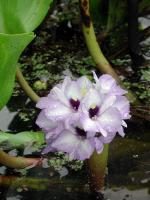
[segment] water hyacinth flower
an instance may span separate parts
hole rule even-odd
[[[96,74],[93,72],[95,83],[92,83],[88,78],[84,76],[76,80],[72,80],[67,76],[63,82],[53,87],[50,93],[47,97],[42,97],[37,104],[37,107],[41,109],[41,111],[36,121],[37,125],[45,132],[45,137],[47,145],[43,152],[44,153],[55,151],[61,151],[67,153],[71,159],[84,160],[90,158],[95,149],[100,154],[103,150],[103,145],[111,142],[118,132],[122,137],[125,135],[123,127],[127,127],[125,120],[130,119],[130,107],[129,102],[125,96],[122,96],[127,92],[118,85],[115,80],[109,75],[105,74],[98,78]]]
[[[48,119],[54,121],[54,122],[59,121],[64,121],[67,127],[71,121],[73,121],[80,117],[79,116],[78,110],[81,104],[82,99],[85,95],[88,90],[92,87],[92,83],[84,76],[75,81],[73,81],[68,77],[66,77],[62,84],[57,85],[51,90],[50,94],[46,97],[41,98],[39,102],[37,103],[37,107],[41,109],[44,109],[45,114]]]

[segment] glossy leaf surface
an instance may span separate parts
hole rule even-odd
[[[15,34],[4,34],[0,33],[0,109],[6,104],[10,97],[13,89],[15,77],[16,70],[17,64],[19,57],[22,52],[26,47],[33,39],[35,37],[33,33]]]
[[[14,34],[19,33],[32,32],[42,21],[48,11],[49,8],[51,3],[54,1],[52,0],[0,0],[0,32],[3,33],[9,33]]]

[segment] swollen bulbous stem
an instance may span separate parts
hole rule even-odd
[[[89,172],[90,188],[92,192],[102,192],[104,188],[105,173],[106,171],[108,156],[108,152],[109,146],[110,145],[106,144],[104,146],[103,152],[99,154],[95,151],[89,160],[87,160],[88,170]]]

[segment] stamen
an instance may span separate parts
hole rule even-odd
[[[89,117],[92,118],[98,115],[99,109],[99,107],[97,106],[94,108],[90,108],[89,111]]]
[[[80,103],[80,101],[78,100],[70,99],[70,103],[73,109],[76,111],[78,110]]]

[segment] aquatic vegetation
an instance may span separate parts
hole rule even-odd
[[[47,146],[42,153],[45,153],[59,151],[65,152],[69,154],[70,159],[84,160],[90,157],[95,150],[100,154],[103,150],[103,144],[111,142],[115,136],[117,132],[123,137],[125,134],[122,127],[127,127],[125,120],[130,118],[130,109],[129,102],[125,96],[122,96],[127,92],[121,88],[111,76],[106,74],[98,78],[94,72],[95,83],[92,83],[88,78],[84,76],[76,80],[72,80],[67,76],[63,82],[53,87],[48,96],[40,98],[36,106],[42,110],[39,115],[36,121],[37,125],[45,131],[45,135]]]
[[[11,172],[29,176],[30,174],[42,177],[44,174],[52,180],[42,178],[38,179],[26,178],[21,182],[22,186],[20,187],[20,180],[13,176],[8,177],[7,167],[1,168],[3,176],[0,177],[0,184],[9,185],[13,181],[19,192],[28,190],[28,188],[39,190],[50,190],[49,185],[56,187],[63,183],[65,188],[68,177],[64,178],[62,177],[68,175],[68,169],[75,174],[74,170],[79,172],[74,175],[80,177],[78,182],[71,179],[71,185],[75,188],[68,187],[64,189],[68,192],[72,191],[77,192],[76,187],[80,187],[81,172],[86,174],[83,186],[87,187],[87,173],[89,176],[89,180],[90,190],[96,193],[96,198],[103,197],[100,194],[104,186],[104,178],[107,173],[108,155],[108,151],[110,146],[110,153],[109,159],[113,159],[112,163],[115,167],[117,178],[120,182],[124,175],[120,176],[119,173],[122,170],[120,166],[125,164],[120,159],[128,159],[129,154],[134,163],[139,155],[147,152],[149,146],[148,142],[136,141],[142,138],[144,134],[144,130],[138,132],[135,139],[130,139],[130,132],[125,140],[120,139],[117,144],[118,138],[110,145],[109,144],[119,135],[125,137],[126,120],[130,119],[130,108],[129,101],[134,102],[133,94],[130,99],[126,90],[130,88],[138,97],[146,102],[149,96],[148,89],[144,91],[144,86],[140,83],[132,83],[128,82],[123,85],[121,80],[127,80],[123,73],[123,79],[116,72],[121,72],[117,69],[115,72],[105,55],[109,57],[105,51],[103,53],[97,41],[90,13],[94,12],[99,14],[97,3],[102,2],[101,0],[95,1],[86,0],[60,1],[42,0],[37,5],[35,0],[18,1],[20,0],[9,1],[0,1],[1,16],[0,33],[0,57],[1,61],[0,70],[0,109],[5,106],[11,95],[16,74],[18,83],[15,91],[14,96],[22,95],[24,99],[23,105],[23,109],[20,110],[19,103],[15,101],[15,107],[19,110],[10,126],[23,122],[23,128],[14,128],[9,127],[12,132],[21,132],[16,134],[0,132],[0,163],[11,168],[24,169]],[[116,5],[116,1],[109,1],[108,8],[110,14],[104,22],[107,27],[106,32],[111,30],[121,19],[122,10],[114,13],[114,7],[120,7],[123,3]],[[52,2],[56,7],[52,15],[47,18],[44,28],[42,26],[35,32],[38,36],[25,52],[23,57],[19,60],[20,54],[35,36],[32,32],[39,25],[46,14]],[[89,57],[83,41],[82,32],[78,29],[79,17],[79,13],[81,16],[81,22],[83,33],[90,55]],[[149,82],[149,70],[143,70],[141,80],[145,83]],[[98,78],[96,74],[90,72],[96,68],[103,74]],[[123,59],[117,59],[114,65],[123,65]],[[38,108],[42,109],[36,121],[38,127],[36,126],[35,121],[38,110]],[[131,161],[122,168],[129,171]],[[114,37],[110,37],[111,45],[115,47]],[[137,104],[136,109],[142,109],[141,105]],[[128,174],[131,175],[130,179],[135,178],[134,174]],[[19,68],[23,67],[23,74]],[[22,87],[26,95],[20,90]],[[38,132],[40,126],[43,131]],[[58,173],[61,180],[57,180]],[[37,109],[35,105],[33,102],[37,102]],[[18,60],[22,64],[17,64]],[[86,166],[90,174],[85,169]],[[104,30],[105,26],[100,28]],[[25,73],[26,81],[23,75]],[[93,3],[94,7],[90,7]],[[128,67],[128,63],[124,67]],[[31,85],[29,87],[28,80]],[[10,106],[8,102],[8,110]],[[38,168],[31,169],[36,166]],[[82,167],[83,171],[79,171]],[[146,179],[142,179],[143,183]],[[39,97],[47,95],[46,97]],[[105,17],[101,20],[100,24]]]

